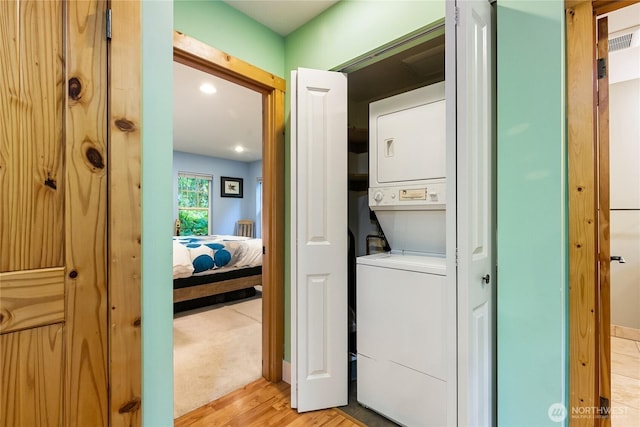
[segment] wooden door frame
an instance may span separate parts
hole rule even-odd
[[[285,80],[183,34],[174,31],[174,60],[261,93],[263,101],[263,222],[262,235],[265,252],[263,260],[262,369],[262,376],[273,383],[282,380],[282,365],[284,345],[284,106]]]
[[[596,16],[628,6],[639,1],[583,0],[566,0],[565,4],[566,20],[567,138],[568,176],[569,282],[569,389],[568,414],[570,426],[589,426],[610,425],[610,420],[593,417],[571,417],[571,408],[600,408],[601,342],[610,335],[599,302],[599,264],[601,256],[598,247],[598,210],[599,176],[598,165],[597,108],[598,104],[596,54]],[[609,369],[605,356],[602,369]]]

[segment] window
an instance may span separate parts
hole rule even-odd
[[[257,177],[256,196],[256,213],[257,223],[255,233],[255,237],[260,237],[261,233],[262,223],[262,177]]]
[[[210,234],[210,196],[212,176],[189,173],[179,172],[178,177],[178,214],[180,225],[180,235],[206,235]]]

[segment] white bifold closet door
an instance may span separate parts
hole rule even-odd
[[[301,68],[292,72],[291,139],[291,245],[292,353],[291,394],[292,406],[297,407],[299,412],[346,405],[348,401],[347,294],[347,231],[347,79],[345,74]]]

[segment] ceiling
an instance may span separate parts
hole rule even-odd
[[[289,0],[283,1],[261,0],[222,0],[227,4],[235,8],[244,14],[261,23],[282,36],[287,35],[327,9],[340,0]]]
[[[262,158],[262,95],[257,92],[179,63],[174,62],[174,91],[173,106],[174,150],[202,155],[246,162],[252,162]],[[210,83],[217,91],[211,94],[203,93],[199,87],[204,83]],[[244,148],[243,152],[234,151],[239,146]]]

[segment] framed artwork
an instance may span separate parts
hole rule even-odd
[[[221,177],[221,197],[228,197],[243,198],[243,178]]]

